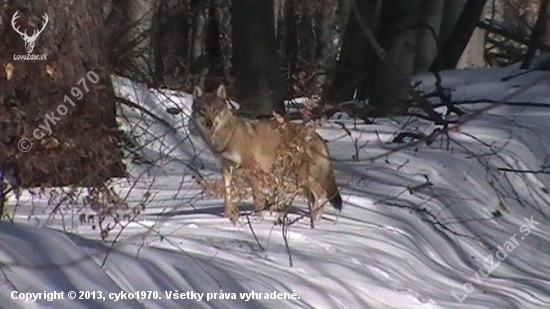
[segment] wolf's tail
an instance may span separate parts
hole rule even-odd
[[[342,210],[342,206],[343,202],[339,191],[335,181],[333,173],[330,173],[330,176],[326,178],[323,185],[323,189],[324,189],[327,195],[328,200],[334,208],[340,211]]]

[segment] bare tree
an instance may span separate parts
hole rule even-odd
[[[283,101],[276,42],[274,28],[274,7],[273,0],[233,0],[231,6],[233,59],[232,57],[234,83],[232,89],[243,110],[257,114],[270,114],[274,110],[281,114],[285,112]]]
[[[485,57],[485,48],[487,32],[486,30],[480,28],[476,28],[473,33],[456,66],[457,69],[469,68],[474,67],[484,67],[487,63]]]
[[[367,73],[368,66],[372,64],[375,56],[374,51],[370,48],[367,37],[360,29],[359,22],[354,13],[355,9],[357,14],[362,16],[367,25],[374,33],[378,32],[379,23],[383,0],[371,1],[364,1],[346,0],[341,11],[343,36],[341,50],[338,61],[335,66],[333,72],[325,86],[323,97],[323,101],[333,103],[346,101],[352,99],[355,93],[364,83]]]
[[[365,84],[365,89],[360,91],[360,98],[369,98],[369,102],[384,114],[401,114],[405,112],[405,103],[408,99],[409,95],[404,84],[412,75],[421,71],[435,54],[437,50],[437,43],[441,23],[442,9],[442,2],[434,4],[429,0],[403,0],[389,2],[385,1],[383,5],[378,36],[379,42],[386,52],[393,68],[388,68],[382,61],[375,61],[372,74]]]
[[[117,1],[113,1],[113,7],[109,17],[107,19],[107,28],[111,30],[111,38],[112,58],[118,72],[135,80],[151,84],[155,84],[155,51],[156,21],[155,17],[159,7],[159,0],[121,0]]]
[[[316,35],[317,39],[316,46],[316,57],[318,60],[318,66],[326,70],[333,64],[333,57],[336,53],[336,46],[334,43],[335,38],[334,31],[335,25],[334,21],[335,17],[335,11],[337,2],[332,0],[321,0],[321,4],[320,11],[317,18]],[[326,77],[326,72],[322,72],[317,81],[320,84],[324,84]]]
[[[188,79],[190,74],[189,61],[190,31],[192,19],[189,12],[189,1],[173,0],[162,0],[159,5],[157,31],[155,46],[156,79],[169,88],[180,88]],[[188,85],[190,89],[192,85]]]
[[[550,5],[548,4],[548,0],[543,0],[544,5],[541,6],[541,14],[545,14],[544,20],[545,18],[546,22],[543,26],[542,36],[541,41],[542,39],[542,44],[546,46],[550,46]],[[542,11],[543,6],[544,7],[544,11]]]
[[[203,66],[200,85],[204,87],[211,88],[217,87],[230,77],[227,75],[228,67],[229,57],[223,55],[222,38],[223,21],[221,16],[228,8],[222,6],[222,1],[218,0],[210,0],[210,4],[207,10],[205,33],[204,34],[204,50],[201,59],[204,64]]]
[[[406,103],[410,95],[408,82],[413,75],[429,71],[437,57],[439,51],[448,40],[464,8],[464,2],[453,1],[419,0],[379,1],[349,0],[345,2],[345,17],[346,23],[340,57],[336,66],[332,83],[325,88],[324,97],[325,102],[339,103],[353,98],[366,99],[382,114],[402,114],[406,109]],[[360,30],[366,28],[377,37],[379,44],[372,44]],[[379,56],[384,54],[388,61],[382,61]],[[465,48],[465,41],[460,52]]]
[[[539,47],[545,39],[550,42],[550,0],[541,0],[541,4],[540,7],[537,21],[533,29],[529,46],[524,60],[521,66],[522,69],[526,69],[530,68],[532,62]]]
[[[448,34],[448,39],[440,47],[439,58],[434,63],[433,70],[437,70],[454,69],[467,46],[475,30],[486,3],[486,0],[467,0],[462,9],[456,6],[456,1],[445,1],[446,5],[453,5],[446,10],[450,15],[454,12],[461,12],[455,25],[446,28],[452,31],[452,32]],[[481,48],[484,49],[484,32],[480,30],[477,33],[476,40],[482,44]],[[482,52],[480,56],[484,56]]]

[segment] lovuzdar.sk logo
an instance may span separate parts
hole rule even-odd
[[[19,26],[16,26],[16,20],[20,17],[18,11],[16,11],[12,18],[11,22],[12,28],[19,34],[20,34],[25,43],[25,47],[27,54],[25,55],[18,55],[14,54],[14,60],[46,60],[46,54],[40,55],[36,55],[32,54],[35,46],[35,43],[38,37],[44,30],[47,24],[48,24],[49,18],[47,14],[44,14],[43,19],[44,21],[41,30],[34,29],[32,35],[28,35],[26,29],[23,33],[19,30]]]

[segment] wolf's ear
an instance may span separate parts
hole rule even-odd
[[[203,92],[200,86],[197,85],[193,90],[193,93],[192,94],[194,99],[200,99],[202,96]]]
[[[226,90],[224,85],[222,83],[217,89],[215,95],[221,99],[225,100],[226,98]]]

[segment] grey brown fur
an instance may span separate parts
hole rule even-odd
[[[225,187],[224,204],[224,216],[228,217],[235,223],[239,213],[232,203],[231,183],[233,171],[240,167],[258,167],[269,174],[272,170],[276,159],[277,151],[284,141],[285,131],[281,130],[280,123],[271,119],[258,120],[245,118],[234,115],[227,106],[226,101],[225,87],[221,84],[215,93],[204,94],[199,87],[195,87],[193,94],[194,101],[191,121],[204,141],[217,158],[220,164]],[[304,194],[307,198],[313,221],[322,214],[322,206],[318,201],[325,196],[336,209],[342,210],[342,200],[334,176],[328,148],[325,142],[315,131],[310,139],[301,141],[305,148],[303,164],[299,167],[298,178],[306,187]],[[291,123],[295,126],[302,126],[299,124]]]

